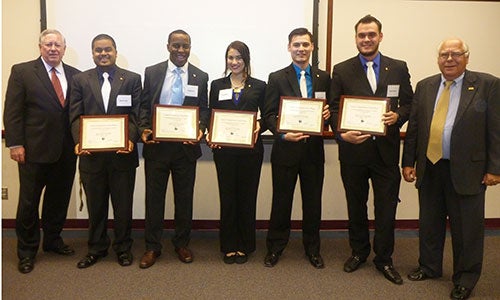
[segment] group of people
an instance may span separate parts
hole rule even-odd
[[[175,212],[175,231],[172,242],[180,262],[193,262],[193,253],[189,248],[197,158],[201,156],[200,140],[205,135],[208,146],[212,149],[217,175],[220,200],[220,247],[225,264],[245,263],[256,247],[255,236],[256,202],[264,150],[260,134],[269,129],[274,137],[271,156],[273,194],[264,266],[275,267],[289,240],[293,196],[298,177],[300,181],[303,217],[302,227],[304,252],[315,269],[325,267],[320,251],[321,202],[324,177],[324,146],[322,137],[299,132],[280,132],[277,125],[281,96],[326,99],[322,114],[325,124],[332,125],[339,150],[340,170],[348,206],[350,256],[344,264],[344,272],[354,272],[367,260],[373,247],[375,267],[391,282],[402,285],[403,281],[393,264],[395,218],[401,178],[399,166],[401,126],[409,120],[403,151],[402,174],[407,182],[415,181],[419,192],[419,267],[407,275],[409,280],[418,281],[441,276],[447,217],[450,223],[454,257],[451,299],[467,299],[480,277],[483,254],[485,189],[500,182],[500,79],[488,74],[466,70],[470,53],[467,44],[458,38],[444,40],[438,47],[437,62],[441,73],[419,81],[413,94],[407,63],[381,54],[378,48],[383,38],[382,23],[368,14],[354,25],[358,55],[334,66],[332,76],[309,63],[314,46],[311,32],[304,28],[293,29],[288,38],[288,48],[292,61],[290,65],[269,75],[267,83],[251,76],[250,51],[245,43],[235,40],[226,48],[224,77],[213,81],[208,94],[208,74],[188,62],[191,46],[190,35],[182,30],[173,31],[168,38],[168,60],[146,68],[143,85],[140,75],[116,66],[117,47],[113,37],[100,33],[91,42],[95,68],[82,72],[62,62],[66,46],[64,36],[57,30],[44,30],[39,38],[40,58],[12,66],[6,95],[4,116],[6,145],[19,168],[20,191],[16,222],[18,268],[21,273],[32,272],[40,241],[38,206],[44,189],[41,223],[43,231],[42,250],[63,255],[74,255],[74,249],[64,243],[60,235],[65,221],[78,155],[80,176],[86,195],[89,219],[88,254],[77,263],[78,268],[90,267],[108,254],[111,245],[121,266],[133,264],[131,231],[133,195],[138,158],[137,143],[142,141],[146,183],[145,252],[139,263],[140,268],[150,268],[162,253],[161,243],[168,177],[172,175]],[[80,117],[86,115],[128,115],[128,146],[115,152],[88,152],[79,146]],[[372,135],[358,130],[336,131],[342,95],[389,98],[389,110],[380,117],[386,129],[385,135]],[[262,113],[254,132],[254,148],[225,147],[211,141],[209,126],[211,109],[241,110]],[[153,139],[153,112],[156,104],[195,106],[199,107],[199,129],[197,141],[173,142]],[[370,180],[374,196],[375,230],[372,248],[370,240],[367,206]],[[114,212],[114,238],[112,242],[107,233],[109,197]]]

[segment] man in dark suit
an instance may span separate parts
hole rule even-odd
[[[450,224],[453,250],[453,287],[450,297],[454,299],[467,299],[479,279],[482,267],[484,240],[484,208],[486,187],[500,183],[500,79],[488,74],[470,71],[466,69],[470,54],[468,46],[460,38],[444,40],[438,48],[438,65],[441,73],[424,79],[417,84],[414,100],[405,141],[402,162],[404,179],[409,182],[415,181],[419,192],[419,248],[420,252],[419,267],[408,275],[409,279],[415,281],[441,277],[447,218]]]
[[[79,144],[75,147],[75,151],[80,157],[79,167],[80,175],[86,195],[89,218],[89,225],[88,254],[78,262],[77,268],[89,268],[101,258],[106,256],[111,242],[107,234],[108,209],[110,195],[114,217],[114,233],[115,237],[112,247],[117,255],[118,263],[122,266],[132,265],[133,257],[130,250],[132,245],[131,232],[133,196],[134,191],[136,170],[138,163],[138,154],[135,144],[139,138],[138,125],[138,113],[142,88],[140,75],[118,67],[116,63],[117,53],[116,44],[113,38],[106,34],[99,34],[92,41],[92,54],[96,67],[75,76],[72,87],[73,92],[70,101],[70,117],[72,133],[76,144],[79,143],[80,126],[80,117],[94,115],[104,116],[121,115],[128,115],[128,148],[124,150],[99,152],[93,152],[83,149],[79,149]]]
[[[332,129],[337,128],[340,97],[344,95],[375,97],[386,97],[390,99],[390,110],[380,117],[387,129],[385,136],[373,136],[354,130],[335,134],[338,143],[341,174],[347,200],[349,223],[349,241],[352,253],[344,265],[344,272],[352,272],[358,269],[360,265],[366,261],[371,251],[367,210],[369,187],[369,180],[371,180],[374,194],[375,230],[373,249],[375,253],[374,263],[377,269],[382,272],[387,279],[396,284],[402,284],[402,278],[393,267],[392,256],[394,245],[394,225],[401,177],[398,166],[400,147],[400,127],[408,119],[413,94],[408,69],[405,62],[382,55],[378,49],[383,37],[381,22],[369,14],[358,21],[355,26],[355,39],[359,54],[334,66],[331,87],[332,111]],[[368,78],[369,71],[367,66],[373,63],[372,84]]]
[[[140,268],[148,268],[154,264],[162,249],[161,240],[163,229],[166,190],[169,175],[172,174],[175,210],[175,234],[172,241],[179,260],[185,263],[193,262],[193,256],[191,251],[188,247],[192,223],[192,213],[194,188],[196,168],[196,161],[201,155],[201,148],[199,142],[205,131],[209,120],[208,99],[208,75],[188,62],[191,46],[190,36],[184,30],[176,30],[169,34],[167,47],[171,59],[146,68],[143,99],[141,106],[140,127],[144,144],[143,154],[145,161],[146,193],[146,201],[145,234],[146,250],[140,262]],[[172,105],[199,106],[199,129],[198,142],[158,142],[151,139],[154,104],[167,104]],[[176,83],[180,84],[179,88],[174,88]]]
[[[20,189],[16,220],[16,232],[18,239],[17,251],[19,260],[18,268],[21,273],[28,273],[33,270],[35,257],[40,243],[39,218],[39,206],[42,190],[45,188],[42,212],[43,250],[63,255],[72,255],[75,251],[64,243],[60,235],[66,218],[76,166],[76,157],[73,152],[74,145],[69,128],[68,111],[68,102],[72,77],[80,71],[62,62],[66,47],[65,40],[58,30],[47,29],[40,34],[39,43],[40,55],[38,59],[13,66],[11,72],[6,93],[4,119],[6,145],[10,150],[10,157],[18,163]]]
[[[273,267],[278,261],[289,240],[293,196],[298,175],[300,177],[303,217],[303,245],[307,256],[311,264],[316,268],[324,268],[324,263],[320,253],[320,237],[319,233],[321,218],[321,206],[324,171],[324,155],[323,138],[319,136],[312,136],[299,132],[293,132],[281,133],[277,131],[277,120],[281,96],[285,96],[309,98],[325,98],[329,88],[330,76],[325,72],[309,65],[310,56],[314,48],[312,40],[312,34],[305,28],[297,28],[289,34],[288,50],[291,54],[292,64],[285,68],[270,74],[266,91],[264,109],[264,117],[268,126],[275,138],[273,145],[271,157],[273,189],[272,208],[266,242],[267,246],[267,253],[264,261],[265,267]],[[330,118],[330,113],[326,104],[322,115],[326,119]],[[302,90],[299,83],[301,77],[305,77]]]

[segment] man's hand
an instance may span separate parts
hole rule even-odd
[[[21,147],[10,148],[10,155],[11,159],[19,163],[24,164],[25,162],[25,149],[23,146],[19,146]]]
[[[117,150],[117,152],[115,153],[122,154],[128,154],[132,152],[134,148],[134,144],[133,142],[129,140],[128,143],[128,148],[125,150]]]
[[[393,125],[397,122],[399,117],[398,113],[391,111],[388,112],[383,114],[382,120],[385,126],[386,125]]]
[[[331,115],[329,110],[329,106],[330,105],[326,104],[323,109],[322,115],[323,115],[324,120],[328,120],[329,119]]]
[[[404,167],[402,171],[402,174],[405,181],[410,182],[410,183],[415,181],[416,179],[416,172],[415,168],[411,167]]]
[[[75,145],[74,149],[74,153],[79,156],[84,155],[91,155],[91,153],[90,152],[86,150],[82,150],[80,151],[79,143]]]
[[[301,141],[310,137],[311,136],[306,134],[300,133],[289,132],[284,135],[284,139],[287,141],[293,142],[297,142]]]
[[[158,142],[153,140],[152,137],[152,130],[150,129],[146,129],[142,132],[141,136],[141,140],[142,140],[144,144],[151,144],[160,143]]]
[[[488,186],[493,186],[498,184],[499,182],[500,184],[500,175],[496,174],[486,173],[483,178],[483,179],[482,183]]]
[[[365,141],[372,136],[369,134],[362,134],[361,132],[357,131],[348,131],[346,132],[340,134],[342,135],[340,135],[342,139],[343,140],[350,143],[357,144],[363,143]]]
[[[203,133],[200,129],[199,131],[199,135],[198,133],[197,141],[191,141],[183,142],[183,144],[195,145],[199,143],[199,142],[203,136]]]

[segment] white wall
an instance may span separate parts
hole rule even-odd
[[[384,54],[406,60],[410,68],[413,86],[419,80],[438,71],[435,58],[436,45],[447,36],[459,35],[469,43],[471,51],[470,69],[484,71],[500,76],[500,61],[492,59],[493,55],[500,47],[500,40],[493,38],[500,27],[500,3],[453,1],[358,0],[334,0],[334,18],[332,60],[334,64],[355,55],[354,32],[353,25],[365,14],[371,13],[382,21],[384,36],[380,49]],[[4,93],[12,64],[32,59],[38,55],[37,40],[39,29],[39,0],[7,0],[2,2],[2,97]],[[215,168],[208,148],[203,145],[204,154],[198,164],[194,206],[194,219],[218,220],[219,216],[219,207]],[[325,144],[326,157],[322,215],[324,220],[346,220],[347,216],[344,193],[340,177],[336,143],[328,140]],[[9,200],[2,201],[2,218],[9,219],[15,218],[18,193],[17,167],[11,160],[2,140],[2,186],[9,187]],[[269,217],[272,194],[269,157],[271,145],[266,145],[265,161],[263,166],[257,208],[257,219],[266,221]],[[400,200],[397,218],[402,219],[418,219],[417,193],[413,185],[401,182]],[[284,28],[283,38],[252,46],[252,60],[267,62],[276,58],[265,55],[268,48],[283,48],[281,57],[289,64],[289,55],[286,51],[287,35],[292,28]],[[143,159],[137,173],[134,209],[134,219],[144,218],[144,182]],[[320,66],[324,67],[326,59],[326,0],[320,0],[319,56]],[[500,187],[493,187],[487,191],[486,218],[500,218]],[[77,53],[71,45],[72,39],[68,40],[67,59],[90,60],[90,39],[96,34],[92,32],[83,38],[87,49]],[[165,47],[166,37],[156,39],[157,45],[141,42],[134,45],[139,49],[150,49],[163,58],[156,58],[147,63],[154,63],[168,56]],[[78,186],[76,182],[67,218],[85,218],[85,211],[79,212]],[[119,52],[124,60],[118,61],[123,67],[132,66],[132,57],[126,58],[124,54],[130,51],[117,39]],[[293,219],[301,219],[301,204],[298,184],[294,202]],[[172,189],[168,188],[166,218],[173,219]],[[220,74],[220,60],[227,43],[218,46],[217,67],[213,72]],[[438,15],[436,11],[445,12],[443,21],[438,22]],[[193,46],[194,60],[199,62],[198,50]],[[141,37],[135,32],[129,38],[142,41]],[[254,20],[248,20],[249,26],[260,21],[258,17]],[[253,54],[261,51],[265,53],[261,58]],[[240,37],[236,35],[228,37],[228,41]],[[142,26],[139,21],[133,20],[135,26]],[[280,22],[274,21],[273,26],[281,26]],[[142,73],[142,69],[138,66],[136,72]],[[66,35],[65,28],[58,28]],[[86,23],[78,23],[84,29]],[[267,74],[258,76],[267,79]],[[87,60],[86,67],[92,67]],[[211,79],[220,77],[214,74]]]

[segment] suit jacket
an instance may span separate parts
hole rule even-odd
[[[500,174],[500,79],[488,74],[465,70],[459,105],[451,134],[450,159],[451,180],[455,189],[459,194],[470,195],[476,194],[484,190],[484,185],[480,183],[485,173]],[[426,153],[429,137],[430,126],[437,94],[441,80],[441,75],[437,74],[420,81],[417,85],[411,114],[404,145],[402,167],[413,167],[416,162],[417,179],[416,186],[419,187],[425,174],[426,160]]]
[[[41,57],[35,60],[15,65],[12,68],[8,83],[5,102],[4,113],[5,139],[7,147],[16,146],[24,146],[27,161],[37,163],[51,163],[56,162],[64,151],[72,151],[74,146],[69,127],[68,110],[68,100],[62,108]],[[63,64],[64,71],[68,84],[66,99],[71,97],[71,83],[74,75],[80,72],[76,68]]]
[[[75,143],[79,143],[80,121],[80,116],[85,115],[128,115],[128,128],[129,140],[135,143],[139,140],[138,119],[138,114],[141,97],[142,88],[140,75],[130,71],[117,67],[111,85],[111,91],[107,111],[105,111],[104,105],[101,93],[101,86],[98,76],[97,68],[90,69],[74,77],[72,88],[73,92],[70,101],[70,117],[72,133]],[[123,170],[138,167],[138,155],[137,148],[134,144],[134,149],[132,153],[128,154],[117,154],[114,152],[94,153],[88,156],[80,156],[79,169],[88,172],[97,172],[105,168],[109,158],[116,169]],[[131,95],[131,106],[117,106],[117,99],[118,95]]]
[[[210,109],[215,109],[238,110],[256,112],[260,111],[262,112],[264,108],[264,101],[266,86],[266,82],[251,77],[247,78],[245,86],[241,93],[238,104],[235,104],[232,99],[226,100],[219,100],[219,91],[227,89],[231,89],[231,84],[230,77],[229,76],[212,81],[210,90],[209,105]],[[260,127],[259,137],[253,149],[224,147],[220,149],[213,149],[214,152],[238,154],[242,154],[254,152],[258,152],[263,153],[263,146],[260,134],[261,133],[267,130],[264,120],[260,119],[259,121]]]
[[[413,92],[410,82],[410,77],[406,63],[402,61],[390,58],[381,54],[380,60],[379,79],[377,83],[377,89],[374,94],[369,83],[364,69],[358,55],[334,66],[332,77],[332,82],[330,91],[332,102],[330,106],[332,110],[332,128],[335,132],[337,128],[340,99],[342,95],[378,97],[387,97],[388,85],[399,85],[399,95],[395,97],[390,97],[390,110],[398,113],[399,119],[397,123],[387,127],[387,132],[385,137],[376,137],[375,143],[383,162],[387,165],[397,165],[399,161],[400,147],[400,127],[407,121],[410,114]],[[353,144],[348,142],[342,141],[337,133],[336,135],[339,147],[339,158],[341,162],[360,165],[370,163],[373,156],[373,149],[370,144],[369,140],[361,144]]]
[[[271,155],[271,162],[286,165],[294,165],[300,160],[302,153],[302,142],[290,142],[282,139],[281,134],[277,130],[277,120],[279,112],[280,96],[301,97],[300,89],[295,70],[292,64],[285,68],[272,73],[269,76],[265,99],[264,116],[269,129],[273,134],[275,138]],[[315,67],[311,67],[313,90],[313,95],[317,92],[323,92],[327,95],[330,83],[330,78],[329,74]],[[324,155],[323,138],[320,136],[312,136],[307,140],[308,148],[308,153],[313,162],[320,164],[324,164]]]
[[[159,104],[162,87],[165,79],[168,65],[168,60],[155,65],[147,67],[145,71],[145,76],[143,96],[140,111],[140,132],[146,129],[152,129],[152,121],[154,105]],[[203,133],[207,129],[209,120],[208,97],[208,74],[189,63],[188,66],[188,85],[193,85],[198,86],[198,97],[189,96],[185,96],[183,106],[199,106],[200,129]],[[164,147],[168,147],[169,142],[162,142],[158,144],[145,144],[143,150],[143,156],[147,159],[160,159],[164,154]],[[188,158],[193,161],[201,156],[201,148],[198,142],[196,145],[183,144],[182,146]]]

